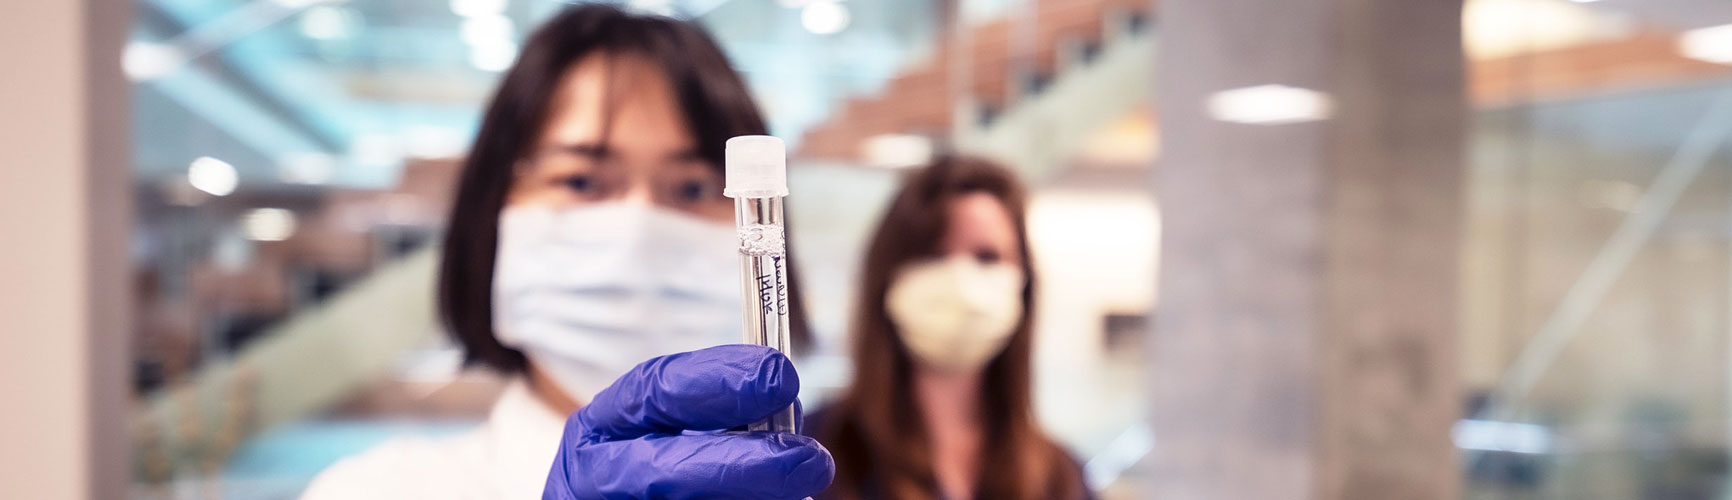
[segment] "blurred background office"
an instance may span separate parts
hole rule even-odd
[[[1035,386],[1039,421],[1080,459],[1103,498],[1218,498],[1727,499],[1732,491],[1732,3],[1717,0],[1290,0],[631,0],[629,7],[693,20],[715,33],[790,151],[790,221],[817,342],[799,361],[808,409],[847,385],[846,325],[863,244],[903,169],[947,150],[987,155],[1015,168],[1033,188],[1029,231],[1038,279]],[[0,53],[30,69],[1,79],[0,232],[16,245],[0,250],[0,310],[5,316],[3,396],[33,406],[0,420],[0,443],[67,435],[78,442],[4,455],[5,471],[42,471],[69,484],[44,496],[292,499],[323,466],[396,436],[458,433],[482,420],[503,379],[463,364],[433,315],[434,253],[477,114],[526,33],[563,3],[555,0],[124,0],[0,6]]]

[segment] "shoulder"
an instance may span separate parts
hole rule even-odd
[[[1048,442],[1054,456],[1057,457],[1058,466],[1069,470],[1076,471],[1080,474],[1084,467],[1083,463],[1067,448],[1058,442],[1049,439]]]
[[[448,498],[466,489],[458,482],[473,475],[462,459],[468,440],[468,435],[437,439],[414,437],[393,439],[357,455],[340,460],[319,473],[310,483],[301,496],[301,500],[337,500],[391,498]]]
[[[831,404],[806,414],[799,430],[800,434],[813,438],[830,451],[839,465],[845,462],[863,465],[870,461],[865,459],[869,452],[865,442],[866,438],[855,415],[851,414],[845,406]]]
[[[1055,480],[1053,484],[1057,491],[1051,492],[1056,498],[1074,498],[1088,500],[1092,500],[1096,497],[1088,484],[1085,466],[1076,456],[1060,443],[1048,437],[1044,440],[1051,451],[1050,456],[1054,457],[1052,461],[1052,476]]]

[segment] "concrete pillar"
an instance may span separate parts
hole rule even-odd
[[[1460,474],[1448,432],[1461,407],[1454,350],[1463,167],[1463,56],[1460,43],[1460,0],[1160,0],[1158,6],[1157,104],[1165,136],[1156,181],[1164,228],[1158,310],[1151,352],[1151,405],[1156,447],[1150,461],[1152,498],[1433,500],[1458,499]],[[1333,117],[1321,121],[1276,125],[1231,123],[1212,118],[1206,103],[1217,91],[1274,83],[1320,91],[1333,97]]]
[[[128,88],[120,66],[121,48],[127,34],[130,2],[93,0],[0,2],[0,104],[0,299],[0,444],[0,495],[9,498],[124,498],[128,468],[125,426],[127,411],[129,282],[126,259],[129,219]]]

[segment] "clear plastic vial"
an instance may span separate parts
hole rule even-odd
[[[735,200],[737,225],[740,243],[745,343],[770,347],[787,354],[791,353],[786,235],[782,199],[787,196],[785,144],[778,138],[770,136],[739,136],[726,141],[724,195]],[[790,406],[749,427],[753,431],[797,432],[794,406]]]

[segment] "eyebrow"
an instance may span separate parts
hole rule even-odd
[[[609,157],[612,153],[611,149],[604,144],[600,144],[591,142],[581,142],[583,143],[565,144],[557,145],[553,148],[559,151],[571,154],[600,159]]]
[[[602,160],[610,158],[614,155],[615,150],[605,144],[590,142],[580,142],[576,143],[558,144],[551,148],[564,153],[582,156],[597,160]],[[665,161],[674,162],[686,162],[704,159],[695,146],[678,150],[667,156]]]

